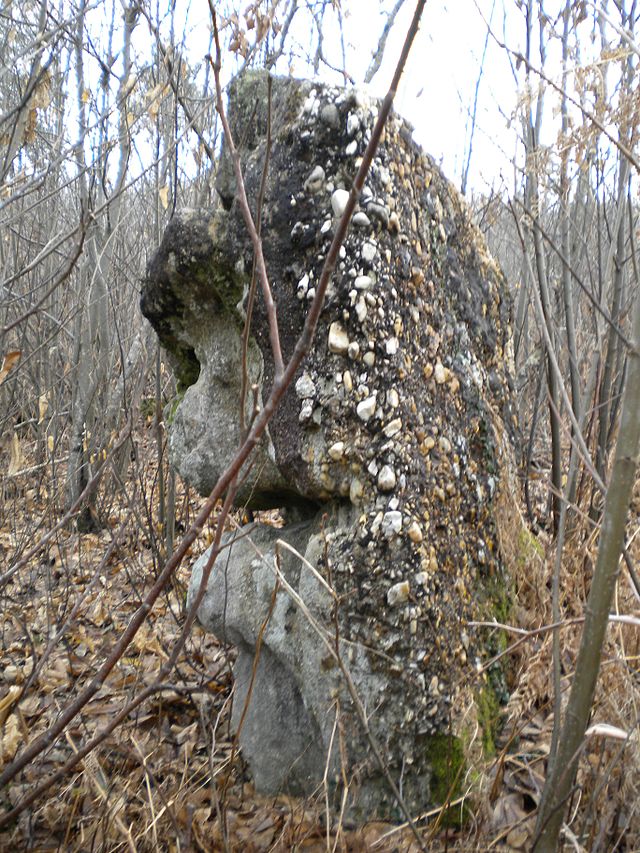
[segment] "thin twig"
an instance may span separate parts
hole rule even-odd
[[[251,279],[247,301],[247,307],[242,339],[242,375],[240,399],[240,424],[241,434],[244,435],[245,429],[245,408],[248,383],[248,353],[250,336],[257,282],[256,275],[257,258],[254,251]],[[271,150],[272,85],[272,79],[270,74],[267,79],[267,124],[264,162],[256,210],[257,234],[261,239],[262,212],[269,166]]]
[[[215,62],[210,56],[209,58],[214,74],[216,93],[216,108],[221,120],[225,135],[225,143],[232,161],[236,180],[236,191],[245,225],[253,245],[257,271],[260,282],[268,320],[270,344],[274,361],[275,380],[279,380],[284,371],[284,366],[281,348],[277,318],[277,310],[268,277],[261,238],[251,213],[242,176],[240,157],[234,142],[224,107],[220,76],[221,66],[221,52],[216,15],[212,0],[208,0],[213,23],[216,52]]]
[[[387,41],[390,32],[394,25],[397,15],[404,4],[405,0],[396,0],[395,6],[387,15],[387,19],[380,36],[376,50],[373,55],[369,66],[365,75],[364,82],[369,84],[380,68],[383,59]]]
[[[0,576],[0,589],[34,556],[53,538],[58,531],[64,527],[78,514],[85,502],[93,493],[98,486],[106,467],[111,461],[114,455],[129,438],[131,433],[131,422],[127,421],[125,426],[110,449],[109,455],[99,466],[95,474],[65,514],[54,526],[50,531],[46,534],[6,572]]]

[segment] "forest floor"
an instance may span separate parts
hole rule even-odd
[[[326,811],[322,792],[312,801],[257,796],[230,733],[233,650],[195,626],[170,680],[137,709],[105,740],[0,831],[0,850],[79,851],[411,851],[419,849],[408,828],[379,822],[356,828]],[[145,455],[121,493],[104,497],[101,530],[80,535],[68,524],[1,588],[0,663],[0,770],[47,729],[92,677],[153,583],[162,564],[160,527],[151,508],[157,500],[157,466],[149,462],[154,451],[150,429],[137,441],[138,457]],[[529,634],[508,634],[515,690],[505,711],[502,733],[479,779],[470,784],[464,827],[450,826],[452,811],[437,808],[416,822],[427,851],[528,850],[551,737],[551,632],[539,628],[550,623],[550,574],[553,554],[540,548],[515,579],[518,595],[513,627]],[[588,739],[565,839],[572,850],[640,850],[640,766],[637,727],[640,699],[638,625],[613,624],[607,645],[593,721],[617,726],[618,735]],[[2,811],[10,809],[61,767],[141,690],[154,684],[177,639],[183,624],[190,565],[210,543],[216,520],[212,519],[131,644],[96,695],[50,748],[23,769],[0,795]],[[38,462],[36,447],[22,447],[22,474],[2,481],[4,501],[0,523],[0,576],[14,554],[38,543],[64,513],[48,466],[31,470]],[[582,614],[596,541],[577,532],[564,562],[563,609],[566,621]],[[580,634],[580,621],[567,621],[563,634],[563,669],[571,674]],[[638,616],[640,599],[623,572],[616,603],[619,613]],[[180,530],[184,530],[202,502],[180,485],[177,503]],[[638,566],[640,537],[635,538],[633,555]],[[637,533],[640,502],[635,503]]]

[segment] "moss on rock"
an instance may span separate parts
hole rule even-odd
[[[466,767],[465,751],[461,739],[453,735],[444,733],[431,735],[427,740],[425,751],[427,760],[432,769],[431,794],[434,803],[446,807],[440,818],[441,824],[447,826],[460,826],[465,820],[465,809],[459,805],[453,806],[447,805],[462,796]]]

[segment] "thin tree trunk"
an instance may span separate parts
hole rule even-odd
[[[544,804],[539,814],[537,827],[538,837],[533,848],[536,853],[555,853],[565,810],[573,788],[574,780],[593,701],[609,614],[618,576],[628,511],[634,485],[640,447],[640,307],[640,281],[636,275],[636,291],[632,335],[632,348],[628,355],[627,380],[615,457],[605,501],[596,566],[586,608],[582,638],[570,695],[561,733],[557,758],[546,783]]]

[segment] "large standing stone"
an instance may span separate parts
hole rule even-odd
[[[479,717],[477,696],[496,689],[473,678],[480,648],[468,620],[491,614],[508,587],[498,547],[498,492],[511,486],[514,422],[511,408],[509,305],[505,283],[456,191],[412,141],[410,127],[393,115],[375,159],[324,308],[312,352],[280,405],[237,499],[254,507],[279,506],[303,520],[279,530],[262,524],[246,530],[219,557],[199,614],[202,625],[238,646],[234,723],[242,717],[259,636],[263,640],[240,741],[259,790],[310,794],[327,778],[332,785],[349,780],[349,806],[355,815],[397,815],[397,806],[376,763],[332,648],[349,671],[387,765],[411,810],[422,810],[463,782],[462,757]],[[241,332],[252,261],[251,248],[234,195],[233,173],[224,151],[217,184],[222,203],[214,213],[183,211],[175,216],[149,269],[141,305],[173,359],[184,393],[172,416],[169,448],[180,474],[207,494],[240,443]],[[371,133],[378,107],[356,92],[276,78],[272,98],[272,143],[262,218],[263,245],[278,310],[285,359],[290,355],[304,322],[343,201]],[[234,82],[228,107],[235,139],[241,144],[248,198],[257,199],[266,152],[266,78],[250,73]],[[273,375],[264,305],[258,296],[247,368],[254,388],[244,401],[245,422],[267,394]],[[299,598],[298,602],[282,585],[269,618],[277,568]],[[198,588],[202,563],[194,568],[190,599]]]

